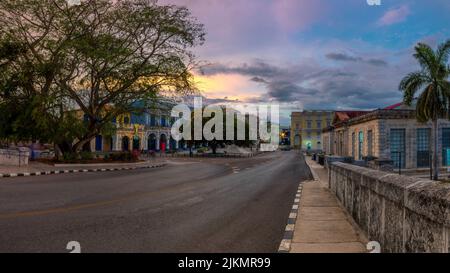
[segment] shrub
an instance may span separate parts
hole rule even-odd
[[[76,161],[77,157],[75,153],[71,153],[69,152],[67,153],[63,153],[63,160],[66,162],[71,162]]]
[[[198,149],[197,148],[197,153],[202,154],[202,153],[206,153],[208,150],[208,148],[206,147],[202,147]]]
[[[80,154],[81,160],[85,160],[84,161],[88,160],[92,160],[94,157],[92,153],[90,152],[81,152]]]

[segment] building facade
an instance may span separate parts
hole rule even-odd
[[[105,136],[99,135],[91,141],[90,146],[91,151],[100,152],[104,152],[131,151],[135,150],[142,151],[164,151],[183,149],[187,147],[184,141],[180,142],[175,141],[171,136],[171,127],[174,121],[170,116],[170,112],[175,104],[168,101],[162,101],[155,106],[139,114],[131,113],[118,116],[114,121],[116,128],[115,132],[113,136]]]
[[[334,113],[333,111],[313,111],[293,112],[291,115],[291,147],[295,149],[308,150],[315,151],[323,149],[322,136],[322,130],[327,127],[331,125]]]
[[[369,158],[389,159],[393,161],[396,168],[409,169],[414,169],[429,168],[432,156],[431,148],[433,144],[432,133],[432,123],[419,123],[416,119],[415,110],[400,106],[395,108],[380,109],[349,119],[344,122],[334,124],[323,131],[323,140],[325,144],[324,150],[327,154],[340,156],[351,157],[356,160],[363,160]],[[450,165],[450,121],[446,120],[439,120],[438,147],[438,158],[441,167],[445,167]]]

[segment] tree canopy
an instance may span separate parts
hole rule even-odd
[[[170,5],[160,5],[154,0],[84,0],[78,5],[71,5],[65,0],[1,0],[0,8],[0,110],[11,108],[16,104],[18,113],[10,112],[10,120],[1,124],[3,133],[24,137],[49,140],[59,144],[61,149],[75,152],[110,125],[115,116],[134,110],[137,100],[144,108],[163,91],[177,94],[193,92],[194,88],[191,71],[196,59],[191,49],[202,44],[205,36],[204,27],[192,16],[187,8]],[[31,127],[21,129],[21,115],[29,122]]]

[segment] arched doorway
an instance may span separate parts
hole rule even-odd
[[[122,139],[122,151],[129,151],[129,145],[130,141],[128,137],[126,136],[125,135]]]
[[[140,138],[136,136],[136,137],[133,138],[133,150],[140,150]]]
[[[148,138],[148,150],[151,151],[155,151],[157,147],[156,146],[157,142],[156,135],[154,134],[150,134]]]
[[[167,147],[167,136],[165,134],[161,134],[160,139],[160,151],[165,152]]]

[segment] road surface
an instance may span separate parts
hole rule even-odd
[[[68,174],[51,176],[10,178],[0,180],[0,252],[69,252],[65,247],[70,240],[80,242],[82,252],[170,252],[216,252],[234,253],[257,252],[261,253],[276,252],[283,235],[288,216],[300,181],[310,179],[311,175],[304,161],[298,153],[293,151],[266,154],[248,159],[174,159],[167,167],[156,169],[99,173]]]

